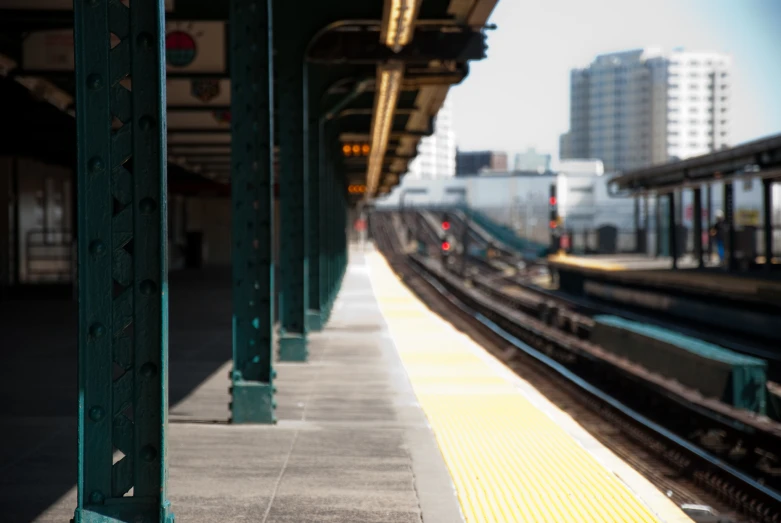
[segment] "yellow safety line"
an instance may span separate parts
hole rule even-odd
[[[620,264],[600,261],[595,259],[591,259],[563,254],[548,255],[548,260],[549,262],[569,265],[607,271],[621,271],[626,270],[626,267]]]
[[[512,382],[476,352],[474,342],[430,311],[402,284],[381,256],[375,253],[368,256],[372,284],[378,301],[419,402],[429,421],[454,483],[462,510],[468,522],[531,522],[570,523],[601,522],[659,522],[652,511],[612,472],[584,448],[550,417],[530,402]]]

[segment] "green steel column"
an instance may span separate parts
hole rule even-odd
[[[333,221],[334,229],[333,235],[334,255],[334,272],[332,280],[331,301],[332,305],[335,301],[339,286],[339,279],[341,260],[341,242],[339,233],[341,225],[343,210],[341,173],[337,170],[333,187],[333,197],[335,204],[335,212]]]
[[[349,207],[344,186],[342,185],[339,192],[342,208],[339,233],[340,245],[340,264],[339,283],[337,287],[337,295],[340,290],[344,275],[346,271],[348,250],[349,243],[348,240]]]
[[[78,350],[79,356],[78,491],[75,523],[122,521],[173,522],[167,491],[168,327],[166,252],[166,152],[164,32],[164,0],[134,1],[128,7],[116,0],[80,0],[74,1],[78,170],[77,174],[79,290]],[[112,121],[122,124],[112,131]]]
[[[279,97],[280,188],[281,210],[281,271],[282,287],[280,323],[279,358],[284,361],[306,361],[308,356],[307,337],[308,285],[307,238],[307,206],[309,202],[307,196],[308,148],[303,146],[307,144],[308,128],[306,94],[307,87],[302,56],[293,52],[285,52],[290,46],[291,35],[281,31],[276,31],[277,36]]]
[[[320,156],[319,161],[319,212],[320,220],[318,225],[319,233],[319,244],[320,250],[319,261],[320,275],[318,284],[319,288],[319,308],[321,312],[321,324],[324,325],[327,321],[329,313],[327,306],[328,282],[328,222],[330,205],[328,192],[330,184],[329,175],[330,149],[324,129],[320,134],[322,141],[319,145]],[[323,129],[326,123],[322,123]]]
[[[274,225],[273,184],[273,104],[272,11],[271,0],[232,0],[230,4],[232,148],[231,183],[232,195],[233,329],[233,361],[231,402],[232,422],[237,423],[274,423],[273,350],[273,307],[274,285],[273,236]]]
[[[320,289],[320,259],[321,255],[320,236],[320,223],[322,219],[320,212],[320,178],[321,174],[319,166],[319,139],[320,135],[319,128],[320,124],[317,117],[309,121],[309,158],[308,185],[307,189],[309,198],[308,221],[309,242],[308,257],[309,279],[308,284],[309,296],[308,301],[309,309],[307,313],[308,329],[312,331],[318,331],[322,329],[323,318],[321,312]]]
[[[332,311],[332,303],[331,299],[332,295],[333,278],[334,258],[334,250],[333,233],[334,227],[335,205],[333,194],[334,181],[333,177],[334,173],[334,160],[333,153],[329,159],[327,175],[328,184],[327,187],[327,197],[328,207],[326,221],[327,219],[327,230],[326,237],[327,245],[326,249],[327,255],[327,286],[325,298],[329,318]]]

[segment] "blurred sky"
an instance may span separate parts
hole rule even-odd
[[[509,152],[511,165],[513,155],[529,146],[553,155],[554,164],[558,158],[558,137],[569,128],[569,72],[571,68],[587,66],[597,54],[646,47],[659,47],[666,53],[676,47],[730,53],[733,61],[731,116],[731,132],[733,145],[781,131],[781,0],[500,0],[489,22],[497,25],[497,30],[488,32],[488,59],[470,64],[470,74],[462,84],[453,88],[450,95],[454,108],[456,140],[461,150],[490,149]]]

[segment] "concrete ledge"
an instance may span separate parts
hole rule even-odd
[[[285,334],[279,337],[279,361],[300,362],[306,362],[308,358],[307,338],[298,334]]]
[[[275,411],[276,405],[274,398],[275,387],[269,383],[237,381],[232,384],[232,401],[231,406],[232,422],[236,424],[272,424],[276,423]]]

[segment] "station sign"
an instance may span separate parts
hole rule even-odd
[[[194,22],[184,21],[175,21],[166,23],[166,52],[167,72],[172,73],[206,73],[223,74],[226,70],[226,51],[225,47],[226,23],[221,21]],[[74,71],[73,29],[33,31],[23,41],[22,64],[24,70],[53,72],[60,71]],[[115,36],[111,46],[118,44]]]
[[[755,209],[747,209],[744,208],[735,210],[735,220],[737,225],[742,226],[760,226],[760,214],[759,210]]]

